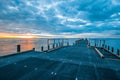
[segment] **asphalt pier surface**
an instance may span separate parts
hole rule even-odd
[[[0,80],[120,80],[120,60],[114,56],[109,53],[109,54],[106,52],[100,49],[100,52],[106,57],[111,57],[108,59],[101,58],[98,54],[94,49],[87,46],[87,42],[84,40],[83,40],[79,42],[81,43],[75,45],[61,48],[47,53],[44,52],[30,51],[11,56],[3,57],[0,58]],[[110,58],[114,58],[115,59],[112,59]]]

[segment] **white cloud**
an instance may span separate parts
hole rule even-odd
[[[17,6],[8,6],[8,8],[12,11],[17,11],[15,12],[19,11],[19,10]]]
[[[116,12],[114,15],[113,13],[110,17],[112,18],[117,16]]]
[[[120,5],[120,0],[111,0],[113,5]]]
[[[58,14],[55,16],[60,19],[65,19],[66,21],[67,17],[59,14]]]

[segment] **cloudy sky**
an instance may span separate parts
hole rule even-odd
[[[45,37],[43,36],[60,37],[120,37],[120,0],[0,0],[0,34],[28,34],[40,36]]]

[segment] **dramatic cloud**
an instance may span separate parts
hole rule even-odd
[[[39,35],[41,36],[43,34],[50,35],[54,35],[54,38],[57,34],[58,35],[61,37],[71,37],[71,35],[74,37],[120,37],[120,0],[6,0],[0,0],[0,33],[7,33],[26,34],[28,33],[33,34]]]

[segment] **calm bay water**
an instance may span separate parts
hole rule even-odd
[[[47,51],[47,39],[42,38],[40,39],[0,39],[0,56],[2,56],[16,53],[17,47],[16,47],[19,43],[21,46],[21,50],[24,51],[30,50],[35,47],[36,49],[36,51],[41,51],[41,46],[45,46],[44,47]],[[115,48],[116,49],[120,49],[120,38],[113,38],[111,39],[109,38],[104,39],[106,40],[106,45],[109,45]],[[75,41],[76,40],[80,39],[78,38],[71,38],[73,39],[69,39],[70,45],[72,45]]]
[[[44,46],[44,50],[47,50],[47,39],[45,38],[35,39],[29,38],[31,39],[0,39],[0,56],[2,56],[16,53],[17,51],[17,45],[20,44],[21,46],[21,51],[25,51],[30,50],[34,48],[37,50],[35,51],[41,51],[41,46]],[[71,39],[69,40],[70,44],[71,46],[76,39],[77,41],[77,38],[73,39]]]

